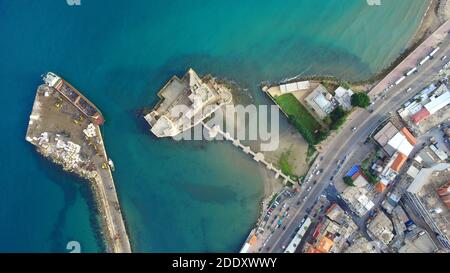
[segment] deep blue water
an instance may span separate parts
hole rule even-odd
[[[138,113],[139,108],[154,105],[156,92],[173,74],[182,75],[189,66],[201,73],[209,73],[235,80],[242,86],[249,89],[258,104],[270,103],[256,88],[262,80],[277,80],[299,74],[332,74],[349,80],[366,78],[389,64],[405,47],[419,23],[426,6],[424,0],[383,0],[380,7],[368,6],[365,0],[208,1],[204,0],[165,1],[81,0],[81,7],[68,6],[65,0],[0,0],[0,74],[2,97],[0,147],[0,251],[62,252],[69,240],[80,241],[83,251],[96,252],[102,250],[96,222],[91,209],[92,203],[87,184],[40,157],[24,139],[36,88],[41,81],[39,76],[47,71],[53,71],[63,76],[93,101],[107,118],[103,130],[108,152],[115,162],[117,170],[114,175],[133,246],[136,251],[210,251],[237,251],[257,217],[258,203],[264,191],[256,164],[230,145],[222,143],[178,142],[154,139]]]

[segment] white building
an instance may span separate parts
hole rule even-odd
[[[388,145],[394,150],[399,152],[408,157],[412,151],[414,147],[408,140],[403,133],[399,132],[392,138],[392,139],[388,141]]]
[[[351,100],[351,96],[354,94],[352,90],[350,89],[346,89],[340,86],[335,91],[335,96],[334,96],[336,100],[339,104],[344,110],[349,111],[352,109]]]
[[[310,89],[311,86],[309,81],[297,81],[299,82],[294,82],[280,85],[279,87],[282,94],[290,93],[300,91],[304,91]]]
[[[91,122],[87,127],[87,128],[83,130],[83,133],[89,138],[95,137],[96,136],[96,132],[95,127]]]
[[[428,111],[431,115],[432,115],[449,104],[450,104],[450,93],[446,87],[444,86],[446,85],[440,85],[445,87],[446,91],[439,95],[430,97],[430,102],[424,105],[424,106]]]

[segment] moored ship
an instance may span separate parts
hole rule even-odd
[[[103,125],[105,120],[102,114],[98,108],[69,83],[59,76],[49,71],[43,78],[44,82],[50,87],[54,89],[59,93],[66,99],[75,106],[92,122],[98,125]]]

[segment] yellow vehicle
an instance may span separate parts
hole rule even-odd
[[[77,119],[73,119],[73,122],[78,125],[80,125],[83,120],[84,122],[84,120],[83,116],[79,116],[79,118]]]

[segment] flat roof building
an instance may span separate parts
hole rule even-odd
[[[415,97],[415,99],[420,99],[422,102],[418,105],[420,110],[412,112],[410,117],[413,122],[417,125],[423,120],[439,111],[445,107],[450,104],[450,92],[444,83],[434,92],[435,93],[429,97],[432,92],[423,92]],[[430,90],[434,91],[434,89]]]
[[[408,188],[405,197],[405,202],[408,202],[410,207],[414,209],[415,213],[418,214],[437,235],[437,238],[443,247],[450,251],[450,230],[448,224],[450,220],[450,213],[445,193],[448,189],[448,183],[443,181],[448,181],[450,168],[450,164],[446,163],[441,163],[430,168],[424,168],[422,169]]]
[[[290,93],[299,91],[303,91],[307,90],[311,88],[311,85],[309,81],[298,81],[296,82],[289,83],[283,84],[282,83],[279,87],[282,94]]]
[[[320,119],[323,119],[334,110],[335,106],[332,102],[332,96],[322,84],[321,84],[311,92],[305,99],[307,105],[311,107]]]
[[[309,251],[324,253],[339,253],[348,246],[348,238],[356,232],[358,228],[350,216],[346,214],[344,210],[334,202],[326,211],[326,216],[319,224],[314,233],[313,237],[315,241],[314,245],[308,247]]]
[[[388,145],[394,150],[399,152],[405,156],[408,157],[409,155],[412,151],[414,147],[408,140],[403,133],[399,132],[393,137],[393,138],[389,140]]]
[[[443,85],[440,86],[444,86],[445,88],[446,91],[439,95],[435,95],[431,97],[430,98],[430,102],[424,105],[424,106],[432,116],[434,114],[437,112],[441,109],[448,105],[450,102],[450,93],[447,88]]]
[[[335,92],[335,96],[334,96],[336,100],[339,104],[344,110],[349,111],[352,109],[351,100],[351,96],[354,94],[352,90],[350,89],[346,89],[340,86],[333,92]]]
[[[374,219],[367,225],[369,235],[375,239],[376,239],[387,245],[391,242],[394,237],[393,230],[394,232],[393,224],[391,220],[387,217],[383,211],[378,211],[378,213]]]
[[[332,240],[325,236],[319,241],[319,242],[316,248],[319,252],[324,253],[329,253],[334,244]]]
[[[369,193],[365,187],[360,188],[356,187],[346,187],[342,194],[341,195],[342,198],[349,206],[355,213],[361,217],[363,216],[374,207],[374,204],[372,200],[367,196]]]

